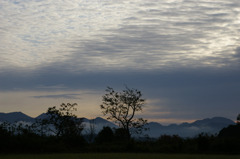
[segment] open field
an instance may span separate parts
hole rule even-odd
[[[103,153],[99,154],[95,153],[90,153],[92,154],[28,154],[22,155],[24,154],[14,155],[0,155],[0,158],[3,159],[67,159],[65,158],[70,159],[239,159],[240,157],[240,155],[199,155],[193,154],[195,155],[179,154],[144,154],[138,153],[140,154],[116,153]]]

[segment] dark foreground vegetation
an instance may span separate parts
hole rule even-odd
[[[108,116],[108,119],[113,121],[119,125],[119,128],[113,130],[109,127],[105,127],[96,135],[93,124],[88,134],[83,135],[82,131],[84,127],[81,120],[72,112],[76,111],[76,104],[64,103],[58,108],[54,106],[48,109],[45,117],[29,125],[22,123],[7,123],[5,122],[0,124],[0,153],[4,154],[15,153],[30,153],[34,154],[45,153],[151,153],[151,156],[156,153],[199,154],[240,154],[240,122],[227,128],[225,128],[217,135],[200,134],[193,138],[182,138],[176,135],[171,136],[167,135],[163,135],[156,139],[145,137],[147,136],[135,138],[136,134],[141,134],[144,130],[144,125],[148,122],[141,118],[135,118],[134,116],[136,112],[141,111],[145,101],[142,97],[141,92],[135,89],[126,88],[123,92],[115,92],[112,88],[108,88],[106,93],[103,97],[103,103],[101,107],[103,114]],[[114,156],[115,159],[119,157]],[[240,115],[238,119],[240,120]]]
[[[7,155],[0,155],[0,159],[78,159],[82,158],[83,159],[239,159],[240,155],[211,155],[191,154],[156,154],[136,153],[100,153],[102,154],[96,153],[86,153],[76,154],[70,153],[72,154],[21,154],[13,155],[15,154]]]
[[[240,140],[239,135],[240,125],[233,125],[224,129],[220,132],[218,136],[210,136],[206,134],[201,134],[193,138],[182,138],[176,135],[172,136],[166,135],[161,136],[157,139],[144,138],[132,139],[128,140],[128,137],[124,137],[123,131],[120,129],[116,129],[114,132],[110,127],[106,127],[95,136],[93,142],[87,142],[87,136],[78,135],[72,136],[71,135],[65,136],[49,136],[37,134],[32,132],[28,129],[18,129],[17,132],[12,132],[0,127],[0,142],[1,140],[0,151],[2,153],[38,153],[36,154],[43,153],[108,153],[112,152],[117,153],[121,153],[125,152],[130,153],[192,153],[200,154],[198,153],[211,154],[240,154]]]

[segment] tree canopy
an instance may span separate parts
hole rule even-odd
[[[77,117],[73,112],[77,110],[76,106],[78,105],[76,103],[72,103],[74,104],[66,103],[68,104],[62,103],[59,109],[55,106],[53,107],[49,107],[46,114],[47,114],[48,118],[42,120],[42,124],[44,125],[48,125],[49,130],[57,136],[76,136],[80,135],[83,128],[81,119],[77,118]]]
[[[143,107],[145,103],[145,99],[142,98],[142,92],[136,89],[129,89],[127,86],[126,89],[121,92],[115,92],[113,88],[109,87],[107,87],[106,91],[107,93],[103,96],[102,100],[103,102],[101,106],[99,107],[103,110],[102,111],[103,114],[108,116],[107,119],[111,120],[118,124],[120,127],[124,129],[128,139],[130,139],[132,133],[142,133],[144,126],[147,122],[148,121],[141,118],[135,118],[136,113],[138,112],[142,112]]]

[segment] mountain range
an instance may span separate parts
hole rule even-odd
[[[219,133],[220,130],[230,125],[234,125],[235,124],[232,120],[222,117],[212,117],[214,118],[209,118],[201,120],[196,120],[195,122],[189,123],[183,123],[178,125],[176,124],[171,124],[167,126],[164,126],[158,123],[154,122],[150,122],[146,127],[147,127],[150,129],[147,133],[149,136],[154,137],[158,137],[161,135],[178,135],[182,137],[193,137],[201,133],[205,133],[214,135]]]
[[[153,122],[149,122],[146,126],[149,130],[144,133],[146,134],[150,137],[156,138],[162,135],[178,135],[182,137],[193,137],[201,133],[216,134],[222,129],[230,125],[236,124],[231,120],[223,117],[212,117],[214,118],[209,118],[201,120],[196,120],[195,122],[189,123],[175,124],[171,124],[166,126],[159,124],[161,123]],[[36,119],[42,119],[47,117],[48,116],[44,113],[40,115],[35,118],[33,118],[21,112],[13,112],[11,113],[0,113],[0,122],[10,122],[8,123],[23,122],[32,123],[36,121]],[[85,128],[83,133],[88,133],[90,130],[90,125],[94,125],[95,132],[98,133],[104,126],[108,126],[112,128],[117,128],[118,126],[111,122],[100,117],[93,119],[81,118],[83,122]]]

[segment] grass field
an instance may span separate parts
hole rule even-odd
[[[36,155],[38,154],[14,155],[0,155],[0,159],[239,159],[240,157],[240,155],[195,155],[175,154],[140,154],[142,153],[137,154],[119,153],[106,153],[96,154],[93,153],[89,154],[42,154]]]

